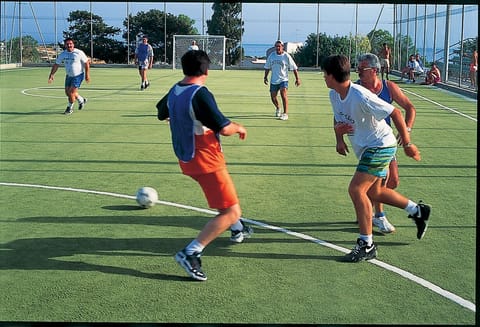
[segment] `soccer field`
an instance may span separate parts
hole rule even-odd
[[[399,152],[400,192],[415,201],[421,200],[433,206],[428,230],[423,240],[416,240],[416,227],[403,210],[386,206],[387,216],[397,229],[395,234],[383,235],[374,226],[374,239],[378,246],[378,259],[354,264],[341,262],[343,255],[353,247],[359,231],[347,188],[357,162],[352,151],[346,158],[336,153],[328,91],[320,72],[300,71],[301,87],[289,84],[289,121],[276,120],[262,71],[210,71],[207,84],[225,115],[248,128],[247,140],[242,141],[236,136],[222,138],[223,149],[240,198],[244,218],[251,223],[256,233],[242,244],[231,244],[227,232],[207,247],[202,258],[208,282],[191,281],[172,256],[193,238],[212,215],[197,183],[181,174],[172,148],[168,123],[157,121],[155,104],[182,75],[181,70],[150,70],[150,88],[141,92],[138,71],[132,68],[91,68],[91,84],[84,83],[80,93],[89,99],[85,109],[68,116],[62,115],[67,103],[63,88],[64,67],[60,69],[53,84],[46,84],[50,68],[22,68],[0,72],[0,321],[231,323],[380,324],[475,324],[476,240],[477,102],[431,86],[399,84],[418,110],[412,137],[423,157],[419,163]],[[140,209],[133,196],[140,186],[152,186],[158,191],[160,202],[150,209]]]

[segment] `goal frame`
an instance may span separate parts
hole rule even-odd
[[[211,61],[209,70],[225,70],[226,42],[226,37],[223,35],[173,35],[173,42],[172,69],[181,69],[181,57],[187,50],[192,41],[195,40],[200,50],[206,51],[209,56]],[[216,43],[218,48],[212,49],[212,42],[216,41],[220,42],[221,49]],[[179,40],[188,40],[188,43],[184,42],[179,42]],[[182,50],[176,49],[182,46]]]

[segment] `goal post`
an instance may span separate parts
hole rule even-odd
[[[217,35],[173,35],[173,56],[172,69],[181,69],[181,58],[186,51],[188,51],[189,47],[192,43],[195,40],[200,50],[204,50],[208,55],[210,59],[210,69],[215,70],[225,70],[225,57],[226,37]]]

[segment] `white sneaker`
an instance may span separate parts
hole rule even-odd
[[[373,220],[373,225],[377,226],[383,234],[384,233],[391,233],[395,232],[395,227],[389,222],[385,216],[381,217],[373,217],[372,222]]]
[[[279,118],[279,119],[284,121],[288,120],[288,114],[284,113],[282,113],[280,117]]]
[[[275,117],[280,117],[280,109],[276,109],[275,112]]]

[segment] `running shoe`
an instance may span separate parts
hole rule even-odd
[[[191,255],[187,255],[184,248],[175,255],[175,259],[179,265],[183,267],[189,276],[198,281],[203,281],[207,280],[207,277],[201,268],[201,257],[200,259],[202,253],[195,253]]]
[[[358,237],[357,242],[357,243],[350,253],[345,255],[344,257],[344,261],[349,262],[359,262],[365,260],[369,260],[375,258],[377,255],[377,247],[375,243],[372,243],[371,247],[367,246],[367,242],[359,238]]]

